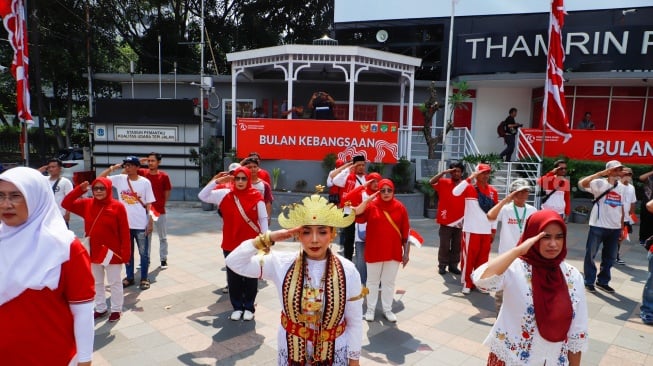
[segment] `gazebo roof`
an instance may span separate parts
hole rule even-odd
[[[293,64],[296,73],[300,70],[302,74],[307,75],[310,80],[312,74],[318,74],[322,72],[331,72],[341,69],[345,74],[349,74],[349,67],[344,67],[353,63],[358,67],[364,67],[378,75],[386,75],[399,73],[400,75],[410,77],[414,74],[415,68],[421,64],[421,59],[403,55],[356,46],[314,45],[284,45],[237,52],[227,54],[227,60],[232,63],[232,67],[236,69],[242,68],[248,70],[247,77],[253,79],[260,78],[265,79],[276,78],[274,74],[280,75],[275,69],[285,69],[284,65]],[[299,74],[295,74],[292,78],[297,79]]]

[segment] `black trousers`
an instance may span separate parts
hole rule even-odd
[[[341,236],[341,243],[344,248],[344,257],[350,260],[354,259],[353,258],[354,251],[355,231],[355,222],[349,226],[342,229],[340,234]]]
[[[505,135],[504,140],[507,146],[506,147],[500,154],[500,158],[505,156],[504,160],[507,162],[511,161],[513,152],[514,152],[515,146],[515,142],[516,136],[514,135]]]
[[[242,310],[240,311],[248,310],[252,312],[255,312],[254,304],[258,289],[258,279],[241,276],[233,271],[227,266],[227,282],[229,290],[230,301],[234,310]],[[223,254],[225,258],[229,255],[230,251],[223,250]]]

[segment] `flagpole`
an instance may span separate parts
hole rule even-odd
[[[445,103],[445,108],[443,120],[443,126],[441,146],[441,158],[440,162],[439,171],[445,170],[446,166],[444,157],[445,153],[446,132],[448,123],[447,119],[450,113],[449,110],[452,106],[449,105],[449,101],[451,70],[451,66],[452,58],[454,17],[455,13],[455,3],[459,0],[451,0],[451,10],[449,32],[449,43],[448,50],[447,69],[446,78]]]
[[[547,52],[545,74],[544,97],[542,107],[543,105],[542,118],[541,122],[542,124],[542,132],[541,155],[541,161],[543,161],[545,154],[546,131],[546,127],[548,104],[548,97],[549,91],[548,87],[549,79],[550,55],[549,55],[551,47],[551,37],[553,22],[553,1],[555,0],[550,0],[550,4],[549,7],[550,11],[549,20],[548,35]]]

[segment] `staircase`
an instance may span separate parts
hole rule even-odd
[[[526,179],[535,187],[537,179],[541,176],[541,159],[520,130],[516,147],[518,162],[501,163],[493,164],[493,171],[491,184],[498,190],[500,200],[508,194],[510,184],[515,180],[521,178]],[[436,159],[440,159],[444,153],[445,166],[440,166],[440,171],[446,169],[450,161],[461,160],[466,156],[481,154],[468,128],[454,128],[446,136],[443,152],[443,144],[438,144],[435,149],[436,153]],[[412,133],[412,156],[418,159],[426,159],[428,155],[428,149],[420,130]],[[538,208],[540,201],[539,189],[535,188],[534,192],[530,194],[527,202]],[[465,163],[466,172],[471,172],[476,168],[470,164]],[[433,132],[437,134],[439,130]]]

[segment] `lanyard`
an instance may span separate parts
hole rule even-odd
[[[519,225],[520,235],[523,231],[523,223],[525,219],[526,211],[526,206],[524,206],[521,219],[520,218],[518,213],[517,206],[513,204],[513,208],[515,215],[517,219],[518,227]]]

